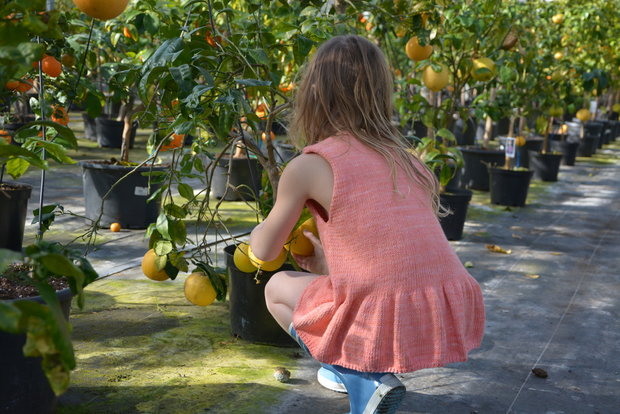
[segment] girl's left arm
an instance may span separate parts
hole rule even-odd
[[[255,256],[262,260],[273,260],[278,256],[300,216],[309,194],[313,168],[313,158],[303,153],[291,161],[283,171],[279,182],[276,203],[266,219],[254,228],[250,237],[250,246]]]

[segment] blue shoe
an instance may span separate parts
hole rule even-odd
[[[289,334],[299,345],[310,357],[311,355],[309,351],[309,350],[297,333],[293,326],[292,322],[289,326]]]
[[[348,392],[350,405],[350,414],[394,414],[402,402],[406,392],[405,387],[396,376],[390,373],[368,373],[351,370],[340,366],[331,365],[321,363],[322,367],[338,376],[340,378]]]
[[[343,383],[338,376],[331,371],[323,367],[321,367],[317,372],[317,379],[319,383],[324,387],[330,390],[341,393],[347,393],[346,388]]]

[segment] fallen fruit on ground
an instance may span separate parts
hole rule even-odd
[[[149,279],[157,281],[163,281],[169,279],[168,275],[164,269],[159,270],[156,265],[155,261],[157,256],[153,249],[147,251],[142,260],[141,267],[143,272]]]
[[[303,233],[304,230],[308,230],[316,236],[318,237],[318,231],[315,220],[312,217],[305,221],[297,228],[291,234],[289,246],[289,251],[294,254],[302,256],[308,256],[312,255],[314,251],[314,247],[308,238]]]
[[[112,223],[110,226],[110,231],[113,232],[119,232],[121,230],[121,226],[120,223]]]
[[[433,51],[433,47],[429,44],[422,46],[419,42],[417,37],[413,36],[407,41],[405,48],[406,53],[409,58],[415,61],[420,61],[426,59],[431,55]]]
[[[84,13],[94,18],[102,20],[108,20],[116,17],[124,11],[128,4],[129,0],[73,0],[73,3]]]
[[[234,264],[239,270],[245,273],[253,273],[257,271],[257,267],[252,263],[249,257],[248,251],[249,245],[245,243],[240,243],[235,250],[233,257]]]
[[[193,304],[199,306],[207,306],[213,303],[216,298],[217,294],[209,278],[204,273],[196,272],[189,275],[184,282],[184,293],[187,300]]]
[[[254,265],[259,269],[265,271],[274,271],[278,269],[282,266],[286,259],[287,255],[287,252],[283,247],[280,253],[276,259],[269,261],[264,261],[255,256],[250,247],[248,245],[248,255],[251,262]]]
[[[438,73],[431,65],[427,66],[424,71],[422,77],[423,84],[429,89],[435,92],[437,92],[446,87],[449,81],[449,73],[448,68],[444,65],[440,63],[441,69]]]

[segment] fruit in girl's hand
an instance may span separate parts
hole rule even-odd
[[[196,272],[189,275],[184,282],[184,294],[187,300],[193,304],[199,306],[207,306],[213,303],[216,298],[217,294],[209,278],[203,272]]]
[[[169,279],[168,275],[164,269],[158,270],[156,263],[157,256],[153,248],[147,251],[142,260],[141,267],[143,272],[149,279],[157,281],[163,281]]]
[[[280,268],[283,264],[286,259],[287,255],[287,251],[283,248],[277,258],[273,260],[269,261],[264,261],[256,257],[248,245],[248,255],[251,262],[254,265],[258,268],[264,271],[274,271]]]
[[[235,250],[233,257],[234,264],[239,270],[245,273],[253,273],[257,271],[257,267],[251,261],[248,253],[249,245],[245,243],[240,243]]]
[[[314,247],[308,238],[303,233],[304,229],[309,231],[318,237],[318,231],[315,220],[311,217],[305,221],[297,228],[291,234],[289,246],[289,251],[294,254],[302,256],[311,256],[314,252]]]
[[[119,232],[121,230],[121,226],[120,223],[115,222],[110,225],[110,231],[113,232]]]

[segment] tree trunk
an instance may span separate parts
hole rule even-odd
[[[485,148],[488,147],[489,142],[491,138],[493,127],[493,121],[491,117],[487,115],[485,122],[485,128],[483,138],[483,145]],[[496,95],[496,88],[492,88],[490,92],[489,100],[489,104],[494,103]]]
[[[514,133],[515,135],[514,129],[516,121],[516,117],[513,115],[511,115],[509,119],[509,124],[508,137],[514,137]]]

